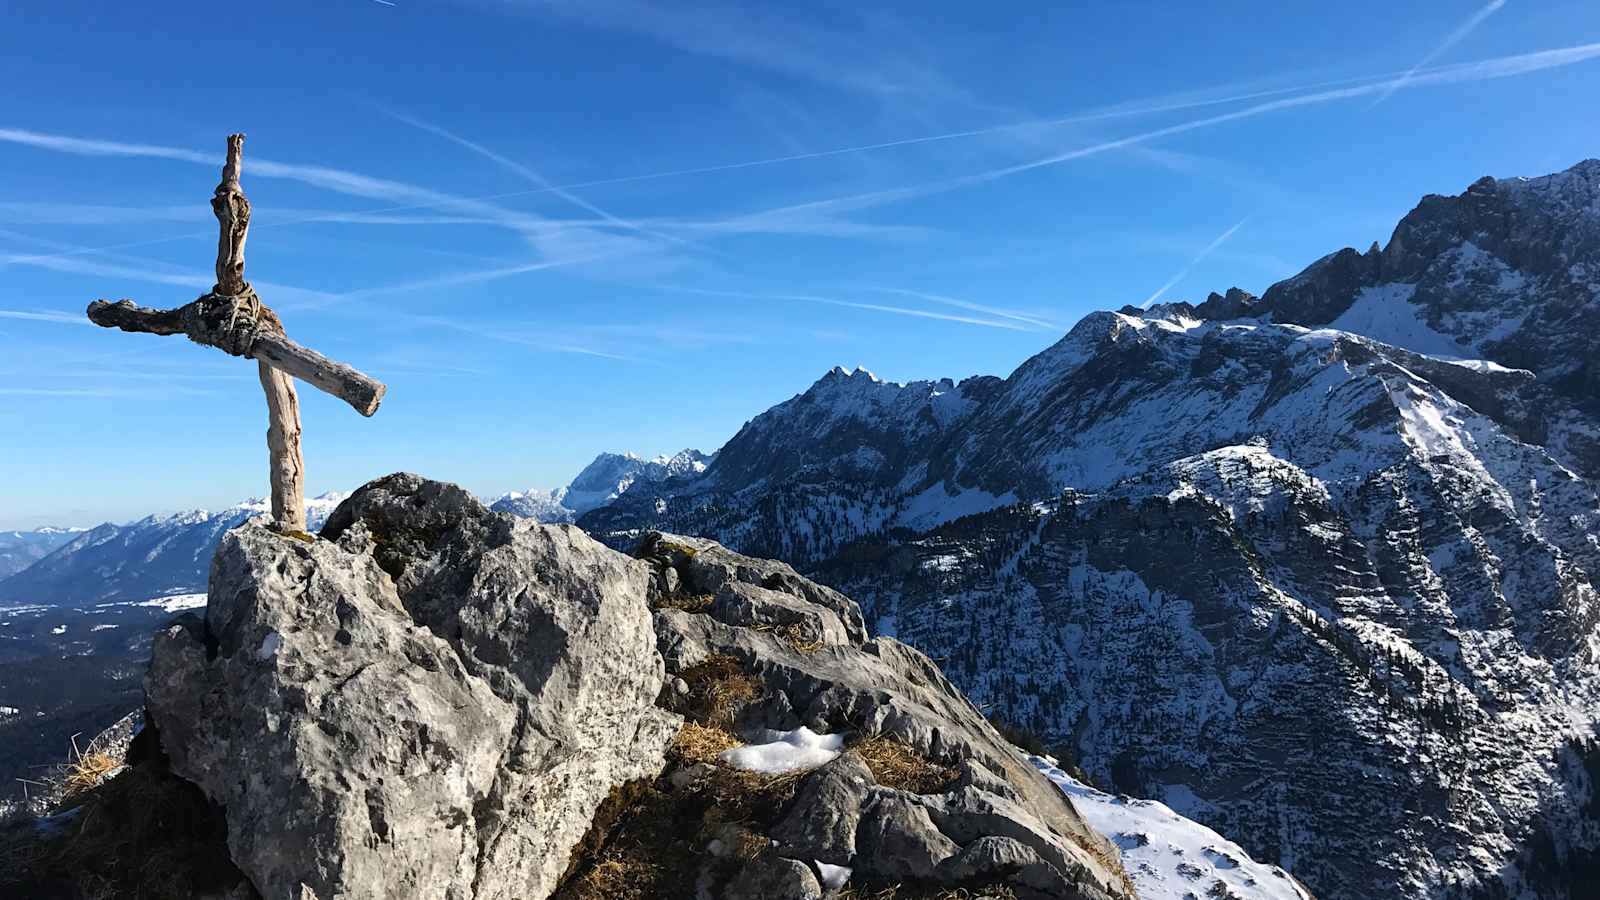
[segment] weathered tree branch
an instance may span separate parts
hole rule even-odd
[[[130,299],[113,303],[100,299],[90,304],[86,313],[93,323],[126,331],[163,335],[184,334],[195,342],[241,356],[258,359],[347,402],[365,417],[375,414],[387,389],[384,384],[351,367],[334,361],[285,337],[272,312],[262,307],[256,321],[242,321],[230,298],[208,295],[177,309],[159,310],[137,306]]]
[[[227,158],[221,181],[215,190],[211,205],[219,223],[219,241],[215,268],[216,276],[215,293],[228,296],[241,294],[247,286],[244,277],[244,248],[250,221],[250,204],[241,187],[242,155],[243,134],[231,134],[227,140]]]
[[[88,306],[87,315],[92,322],[103,327],[116,328],[129,332],[146,333],[161,335],[183,334],[184,330],[182,319],[182,308],[161,310],[137,306],[132,300],[124,299],[114,303],[106,300],[95,300]]]
[[[269,408],[269,428],[267,434],[269,453],[269,475],[273,519],[280,531],[292,533],[306,532],[306,517],[304,505],[304,462],[301,449],[301,429],[297,393],[290,375],[262,361],[258,363],[260,380]]]
[[[252,349],[248,355],[312,385],[325,392],[345,401],[363,416],[371,416],[376,412],[386,391],[384,384],[347,365],[330,360],[319,353],[296,343],[280,333],[261,332],[257,336]]]

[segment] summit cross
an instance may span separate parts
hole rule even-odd
[[[96,300],[87,307],[88,319],[103,327],[162,335],[183,334],[196,343],[214,347],[234,356],[256,359],[268,409],[269,427],[267,434],[272,514],[276,529],[287,534],[306,532],[301,426],[294,378],[298,378],[348,403],[365,417],[376,412],[387,386],[351,367],[329,359],[288,339],[277,315],[262,302],[244,276],[244,248],[250,221],[250,205],[240,185],[243,133],[227,137],[227,155],[220,182],[211,201],[220,229],[215,269],[216,282],[210,292],[179,308],[161,310],[141,307],[126,299],[115,302]]]

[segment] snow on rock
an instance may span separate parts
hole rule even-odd
[[[767,731],[768,742],[735,748],[722,753],[719,758],[729,766],[759,773],[776,774],[818,767],[835,759],[844,748],[843,734],[829,735],[818,734],[803,725],[792,731]]]
[[[853,871],[850,867],[829,864],[815,859],[813,862],[820,876],[819,880],[824,888],[830,890],[836,890],[842,888],[848,883]]]
[[[266,661],[272,659],[282,647],[283,639],[278,632],[272,631],[265,636],[256,652],[257,660]]]
[[[207,593],[184,593],[164,596],[136,602],[129,605],[149,607],[158,607],[170,612],[177,612],[185,610],[204,608],[207,603]]]
[[[1312,896],[1281,868],[1254,862],[1243,849],[1205,826],[1184,817],[1158,801],[1112,795],[1084,785],[1056,766],[1049,757],[1029,756],[1034,765],[1067,795],[1081,815],[1120,848],[1123,866],[1135,885],[1139,900],[1189,900],[1196,897],[1227,897],[1236,900],[1312,900]]]

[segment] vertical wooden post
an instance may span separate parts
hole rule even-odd
[[[267,433],[271,503],[274,524],[282,532],[304,532],[306,528],[304,497],[304,466],[301,448],[301,427],[296,390],[291,376],[258,359],[259,376],[268,405],[269,425]],[[250,290],[244,276],[245,262],[244,249],[250,221],[250,204],[241,187],[243,134],[233,134],[227,138],[227,155],[221,181],[214,192],[212,206],[219,223],[219,240],[215,270],[217,279],[214,292],[221,296],[236,297]],[[278,327],[273,316],[269,326]]]
[[[307,528],[304,500],[304,465],[301,447],[301,428],[296,390],[293,377],[263,362],[258,362],[260,380],[266,397],[269,419],[267,435],[272,515],[278,530],[284,532],[305,532]]]

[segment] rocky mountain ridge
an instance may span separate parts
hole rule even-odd
[[[1600,182],[1593,162],[1545,179],[1479,181],[1457,198],[1426,197],[1385,248],[1332,254],[1257,298],[1236,289],[1199,303],[1092,314],[1008,377],[897,385],[840,369],[742,428],[701,478],[632,493],[579,519],[583,527],[621,545],[652,527],[708,536],[744,552],[781,557],[859,598],[870,621],[934,655],[957,683],[1010,720],[1067,743],[1087,771],[1239,836],[1253,855],[1282,863],[1325,896],[1572,898],[1600,843],[1583,753],[1599,719],[1600,422],[1586,387],[1598,353],[1589,319],[1600,306]]]

